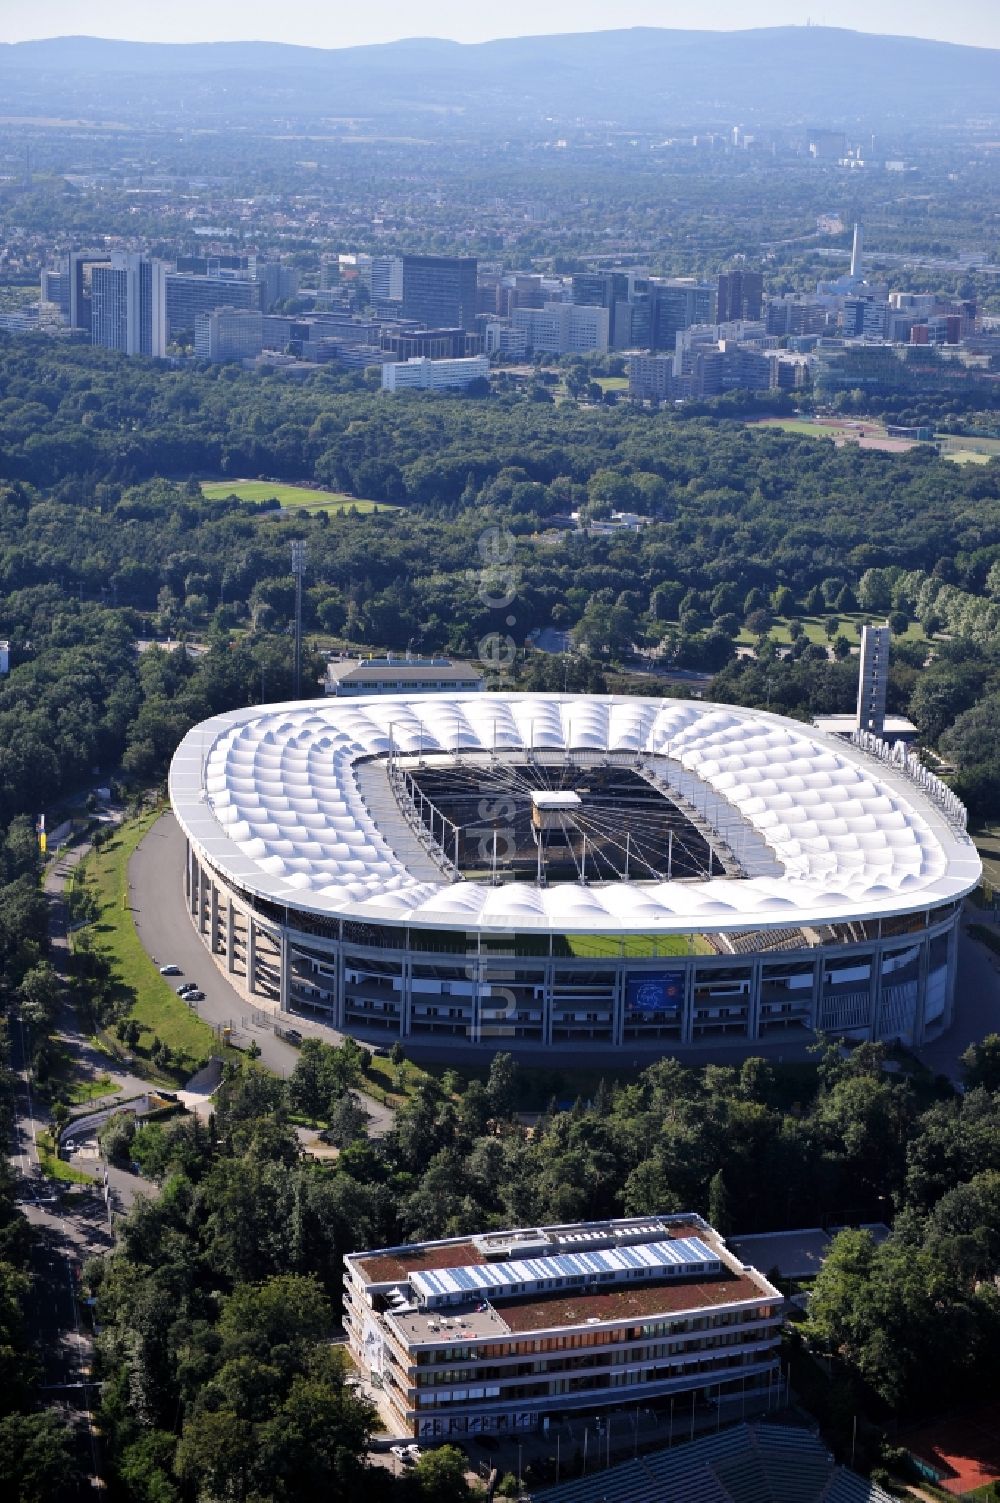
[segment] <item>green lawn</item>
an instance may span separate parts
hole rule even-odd
[[[797,619],[803,627],[808,642],[829,646],[832,639],[827,637],[825,628],[828,618],[824,616],[802,616],[797,617],[775,617],[769,633],[779,645],[790,645],[792,640],[789,630],[791,619]],[[870,623],[873,619],[871,613],[860,612],[836,616],[839,632],[847,636],[853,646],[860,645],[860,638],[855,628],[856,623]],[[919,622],[912,620],[904,633],[896,635],[893,640],[916,642],[926,642],[926,636]],[[754,646],[757,638],[743,626],[736,640],[739,646]]]
[[[89,855],[84,864],[83,879],[98,903],[98,918],[88,929],[95,947],[110,958],[116,983],[133,1000],[128,1014],[139,1022],[142,1031],[138,1048],[139,1061],[144,1067],[137,1071],[155,1081],[165,1079],[147,1057],[155,1036],[183,1056],[176,1076],[186,1078],[218,1047],[213,1031],[176,994],[143,949],[128,904],[127,862],[145,834],[160,815],[158,810],[122,826],[109,843]]]
[[[629,381],[628,376],[599,376],[594,378],[603,391],[628,391]]]
[[[778,428],[785,432],[817,438],[832,439],[845,436],[845,429],[827,424],[819,424],[807,418],[766,418],[753,420],[748,426]],[[876,424],[866,424],[866,432],[880,427]]]
[[[399,509],[387,503],[356,499],[344,493],[330,492],[297,485],[257,480],[201,482],[202,494],[206,500],[215,501],[235,496],[242,500],[259,502],[277,499],[282,507],[313,513],[323,510],[332,513],[343,512],[353,508],[361,513]]]

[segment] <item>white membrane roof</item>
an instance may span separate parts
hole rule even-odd
[[[805,724],[755,710],[696,701],[608,696],[493,693],[458,696],[401,695],[260,706],[215,717],[194,728],[183,740],[170,767],[170,797],[180,824],[207,861],[238,887],[280,906],[365,922],[459,930],[622,934],[796,927],[899,914],[939,905],[971,891],[982,873],[973,843],[905,773]],[[659,772],[683,769],[686,787],[704,788],[707,816],[725,829],[746,821],[767,844],[775,858],[774,870],[747,878],[559,884],[544,888],[520,881],[496,886],[411,872],[391,843],[406,827],[401,817],[379,825],[357,787],[357,763],[388,756],[392,746],[397,756],[450,757],[457,753],[629,753],[657,759]]]

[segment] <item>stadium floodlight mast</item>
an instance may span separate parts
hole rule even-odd
[[[294,647],[294,686],[296,699],[301,698],[301,659],[302,637],[302,581],[307,561],[307,546],[304,540],[296,540],[291,543],[291,561],[292,571],[295,581],[295,624]]]

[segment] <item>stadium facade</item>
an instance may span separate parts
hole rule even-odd
[[[179,746],[170,770],[170,800],[187,840],[185,890],[192,919],[213,955],[250,999],[283,1013],[304,1015],[369,1040],[553,1050],[643,1051],[731,1042],[807,1042],[816,1029],[838,1036],[920,1043],[944,1030],[951,1019],[960,905],[982,873],[960,803],[911,753],[861,732],[849,743],[787,718],[744,708],[669,699],[512,693],[403,695],[261,706],[218,716],[193,729]]]

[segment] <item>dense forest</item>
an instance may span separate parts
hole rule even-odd
[[[513,646],[506,679],[530,687],[663,687],[649,669],[718,675],[707,693],[803,715],[852,707],[851,612],[921,630],[895,646],[891,708],[911,714],[928,745],[938,744],[959,770],[960,789],[978,813],[997,804],[993,727],[1000,722],[1000,464],[957,467],[921,447],[901,456],[843,448],[728,419],[534,401],[520,393],[478,401],[375,394],[358,378],[321,373],[302,385],[222,367],[185,372],[94,351],[7,340],[0,382],[0,587],[14,670],[0,689],[0,819],[36,810],[100,766],[157,778],[185,727],[206,713],[290,692],[287,631],[293,609],[290,540],[307,541],[306,629],[331,646],[456,652],[476,657],[499,627]],[[287,513],[240,501],[206,503],[193,476],[300,480],[382,504],[376,512]],[[617,507],[651,519],[640,533],[607,538],[571,526],[570,511],[596,518]],[[144,653],[136,673],[136,640],[187,634],[209,644],[207,657]],[[553,627],[572,634],[578,653],[569,665],[529,651],[534,632]],[[479,541],[500,528],[511,553],[496,592],[483,569]],[[803,617],[825,622],[833,653],[802,628]],[[791,645],[779,650],[772,626],[785,620]]]
[[[12,669],[0,684],[0,942],[4,1014],[27,1017],[42,1048],[55,1003],[32,817],[101,778],[155,786],[185,730],[213,712],[292,694],[290,541],[308,543],[305,607],[310,690],[323,667],[319,648],[451,650],[480,660],[491,636],[508,633],[515,650],[498,675],[507,686],[703,694],[804,716],[854,705],[856,625],[888,616],[896,631],[889,699],[956,768],[955,785],[977,813],[995,812],[1000,784],[1000,465],[956,467],[924,449],[886,456],[747,426],[724,409],[695,416],[549,400],[547,386],[477,400],[382,396],[356,377],[319,373],[301,385],[224,368],[188,370],[29,341],[5,342],[0,380],[0,598]],[[888,1244],[845,1236],[820,1279],[805,1334],[834,1357],[831,1434],[856,1402],[876,1419],[927,1412],[943,1380],[956,1398],[988,1388],[997,1329],[997,1044],[969,1055],[969,1091],[885,1072],[880,1050],[823,1051],[816,1070],[782,1071],[760,1062],[693,1072],[669,1059],[525,1130],[517,1120],[517,1071],[500,1055],[487,1081],[424,1080],[385,1140],[369,1141],[351,1088],[360,1081],[358,1056],[308,1045],[287,1085],[249,1067],[227,1079],[213,1120],[117,1131],[120,1145],[163,1189],[125,1221],[115,1255],[87,1269],[102,1328],[103,1426],[121,1499],[158,1503],[228,1497],[249,1503],[306,1497],[333,1475],[342,1497],[462,1498],[453,1458],[430,1460],[404,1483],[366,1470],[363,1453],[372,1418],[329,1349],[345,1250],[492,1225],[694,1207],[730,1230],[896,1218]],[[0,1362],[23,1377],[2,1386],[0,1481],[39,1456],[38,1499],[71,1495],[72,1455],[52,1414],[36,1408],[24,1315],[28,1242],[6,1179],[0,1191]],[[201,496],[199,479],[295,479],[330,489],[331,508],[311,514]],[[291,1118],[324,1121],[343,1151],[334,1168],[301,1157]],[[575,526],[621,508],[649,518],[639,532],[606,538]],[[571,653],[535,651],[535,632],[566,633]],[[379,505],[338,511],[333,492]]]

